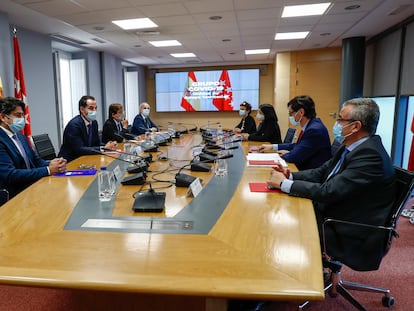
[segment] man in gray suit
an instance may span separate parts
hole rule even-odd
[[[318,168],[292,173],[288,170],[278,165],[271,173],[269,184],[293,196],[312,199],[320,233],[323,220],[327,218],[333,218],[348,221],[366,223],[376,225],[385,225],[391,211],[394,199],[394,186],[395,174],[392,162],[382,144],[381,138],[375,134],[380,114],[378,106],[373,100],[366,98],[360,98],[346,101],[343,105],[333,129],[334,138],[343,144],[333,157]],[[335,242],[327,246],[331,254],[334,253],[339,258],[346,255],[340,247],[341,243],[346,244],[348,250],[350,245],[357,247],[362,245],[370,238],[370,233],[357,230],[350,232],[344,228],[340,228],[335,231],[329,230],[324,233],[334,239],[338,236],[347,236],[346,240],[339,243]]]

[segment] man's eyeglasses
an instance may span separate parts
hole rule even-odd
[[[354,122],[358,120],[353,119],[349,119],[337,118],[336,121],[339,122]]]
[[[292,116],[298,112],[296,111],[288,111],[289,116]]]

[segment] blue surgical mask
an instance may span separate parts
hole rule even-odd
[[[88,119],[92,121],[96,120],[96,111],[88,111],[87,116]]]
[[[353,123],[354,122],[349,123],[344,126],[340,124],[337,122],[336,121],[333,127],[333,133],[334,139],[340,143],[343,143],[344,139],[352,134],[352,133],[347,134],[349,135],[344,136],[342,133],[343,129],[349,125]]]
[[[148,117],[150,113],[150,109],[146,108],[144,108],[142,112],[142,114],[146,117]]]
[[[9,124],[9,128],[15,133],[19,132],[24,129],[25,125],[25,118],[12,118],[8,116],[8,118],[13,120],[13,123],[11,124]]]
[[[239,115],[243,117],[244,116],[246,115],[246,110],[239,110]]]
[[[294,116],[289,116],[289,120],[292,125],[295,126],[299,126],[300,124],[300,122],[302,118],[299,118],[301,119],[297,121],[296,122],[295,117],[297,113],[297,111]]]
[[[264,115],[259,112],[257,112],[256,117],[258,121],[263,121],[265,119]]]

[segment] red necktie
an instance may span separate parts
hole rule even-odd
[[[300,141],[301,137],[302,137],[303,131],[301,130],[298,136],[297,142]]]

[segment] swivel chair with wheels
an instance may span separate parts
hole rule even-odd
[[[283,141],[283,143],[292,143],[295,137],[295,135],[297,131],[295,128],[288,128],[287,132],[286,133],[285,137]]]
[[[325,285],[324,291],[333,297],[341,295],[359,310],[367,310],[347,289],[375,292],[384,294],[382,301],[383,306],[390,307],[395,303],[394,299],[390,294],[390,290],[362,284],[345,281],[341,279],[341,266],[345,265],[356,271],[372,271],[378,269],[382,259],[390,249],[393,239],[399,237],[398,233],[396,229],[399,217],[414,188],[414,173],[395,166],[396,178],[395,187],[396,191],[394,204],[385,225],[381,226],[358,223],[334,219],[325,219],[322,229],[323,245],[323,265],[331,271],[331,275],[329,280]],[[347,250],[347,255],[337,258],[331,254],[327,246],[332,244],[331,235],[326,234],[328,228],[338,231],[343,232],[345,227],[349,233],[349,231],[361,230],[365,233],[369,233],[369,237],[361,241],[360,245],[352,249],[348,249],[346,243],[342,244],[343,249]],[[335,236],[335,243],[341,243],[346,241],[346,237],[341,237]],[[299,311],[309,304],[308,301],[299,306]],[[365,260],[373,254],[375,254],[374,259],[370,261]]]
[[[0,189],[0,206],[1,206],[9,200],[9,192],[5,189]]]

